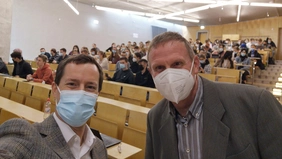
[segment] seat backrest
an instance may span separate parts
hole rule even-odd
[[[147,92],[149,92],[149,96],[148,100],[146,104],[146,107],[150,108],[156,104],[161,100],[164,98],[157,89],[152,89]]]
[[[146,132],[147,128],[147,114],[143,112],[141,112],[130,110],[129,113],[128,123],[128,127],[136,129],[141,131]]]
[[[128,113],[129,112],[125,109],[114,105],[114,103],[110,104],[101,102],[98,102],[97,105],[97,111],[96,113],[97,117],[110,121],[117,123],[118,127],[118,139],[121,139],[123,130]]]
[[[51,89],[47,89],[49,88],[34,85],[33,87],[32,96],[33,97],[41,99],[41,100],[45,101],[50,97],[50,93]]]
[[[25,101],[24,105],[28,106],[37,110],[42,111],[42,107],[43,103],[42,105],[42,100],[40,99],[28,96],[27,95]]]
[[[129,103],[139,105],[145,106],[147,94],[147,90],[141,87],[136,86],[132,85],[123,85],[122,88],[122,94],[119,98],[119,100]]]
[[[3,76],[0,76],[0,87],[4,87],[5,81],[6,77],[5,79]]]
[[[1,124],[10,119],[15,118],[22,118],[18,116],[17,115],[5,110],[6,109],[1,109],[0,118],[0,124]]]
[[[26,82],[19,82],[18,85],[17,93],[18,92],[22,93],[27,96],[31,96],[33,86],[30,84]]]
[[[12,78],[6,78],[5,83],[5,87],[4,85],[5,88],[10,90],[13,91],[17,91],[18,81]]]
[[[201,77],[205,78],[211,81],[216,81],[216,75],[214,74],[208,74],[202,73],[198,73]]]
[[[217,72],[216,75],[229,76],[231,76],[236,77],[236,81],[238,81],[235,83],[239,83],[240,75],[240,70],[230,69],[221,68],[217,68]]]
[[[124,130],[122,140],[122,142],[126,143],[139,148],[143,150],[142,151],[138,153],[131,157],[133,158],[137,158],[139,159],[144,158],[145,151],[146,137],[146,133],[129,127],[125,127]]]
[[[91,119],[90,124],[90,128],[93,128],[104,134],[105,134],[114,138],[118,138],[118,125],[114,122],[103,119],[96,116],[92,116]]]
[[[236,77],[234,76],[218,76],[217,79],[218,82],[222,82],[233,83],[238,83],[238,81]]]
[[[25,99],[25,95],[24,94],[12,91],[11,93],[10,100],[14,101],[18,103],[24,104]]]
[[[115,71],[116,69],[116,64],[109,63],[109,71]]]
[[[58,64],[49,64],[51,69],[53,70],[57,70]]]
[[[14,65],[6,65],[9,72],[9,75],[12,75],[14,67]]]
[[[118,98],[120,94],[121,86],[120,84],[116,82],[112,82],[104,81],[103,84],[102,88],[101,93],[100,95],[104,97],[106,97],[114,99],[118,99]]]

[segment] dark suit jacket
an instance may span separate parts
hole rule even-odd
[[[282,159],[282,106],[273,96],[270,92],[251,86],[235,84],[217,83],[202,79],[203,83],[203,98],[204,102],[203,109],[203,136],[202,151],[203,159]],[[174,120],[170,114],[169,106],[170,102],[164,99],[151,109],[148,115],[146,147],[145,159],[178,159],[178,154],[177,135]]]
[[[14,62],[14,67],[12,75],[14,76],[19,75],[20,78],[26,78],[27,75],[30,74],[32,75],[33,73],[32,69],[29,63],[28,63],[22,59],[22,61],[18,63],[16,62]],[[16,67],[19,67],[19,74],[16,74]]]
[[[52,114],[41,123],[37,123],[33,125],[22,119],[13,119],[8,121],[4,123],[0,126],[0,158],[9,159],[7,158],[16,159],[74,159],[73,155],[64,138]],[[91,151],[91,155],[93,159],[106,159],[107,157],[106,149],[103,143],[100,139],[96,138],[93,149]]]

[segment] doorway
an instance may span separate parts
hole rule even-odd
[[[278,41],[276,58],[279,60],[282,60],[282,28],[279,28]]]
[[[203,43],[205,43],[205,39],[206,41],[208,38],[208,34],[205,30],[204,32],[198,32],[197,38]]]

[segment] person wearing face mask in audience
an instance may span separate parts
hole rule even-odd
[[[216,82],[210,81],[197,75],[199,71],[200,64],[197,56],[195,56],[187,40],[178,33],[170,32],[166,32],[155,37],[150,46],[148,55],[150,71],[157,89],[164,98],[152,108],[147,115],[147,125],[145,159],[224,159],[228,158],[247,159],[259,159],[282,158],[282,138],[278,137],[282,132],[282,107],[278,100],[267,90],[245,85]]]
[[[233,46],[232,59],[231,57],[232,61],[235,61],[235,59],[237,56],[239,52],[239,47],[237,46]]]
[[[237,66],[237,68],[235,69],[244,70],[244,72],[242,76],[242,83],[245,84],[246,84],[247,76],[248,74],[249,76],[249,70],[251,65],[251,61],[249,57],[247,55],[247,51],[246,49],[242,49],[239,57],[238,55],[235,59],[235,61],[237,64],[241,64],[245,66]]]
[[[131,70],[128,66],[128,59],[125,57],[121,57],[119,61],[119,65],[118,63],[120,69],[119,69],[115,72],[113,77],[112,78],[107,75],[109,74],[105,74],[105,75],[107,79],[107,80],[111,81],[122,82],[120,83],[134,84],[134,76]]]
[[[43,55],[45,55],[49,60],[50,56],[50,53],[46,52],[45,49],[46,48],[41,48],[40,50],[40,54]]]
[[[203,54],[200,54],[199,57],[200,64],[199,73],[204,73],[211,74],[211,71],[212,69],[209,62]]]
[[[108,61],[109,61],[113,64],[115,64],[119,61],[120,57],[118,51],[117,53],[116,47],[113,47],[111,53],[112,54],[108,57]]]
[[[52,85],[52,93],[56,102],[56,111],[46,118],[43,122],[31,124],[26,120],[18,118],[12,119],[7,121],[0,126],[0,158],[10,158],[17,159],[21,158],[52,159],[73,159],[77,158],[86,159],[106,159],[108,158],[106,149],[102,141],[97,137],[95,137],[86,122],[88,121],[95,112],[94,105],[95,107],[99,93],[102,89],[103,75],[102,69],[92,56],[78,55],[69,58],[61,62],[58,67],[56,73],[56,78]]]
[[[144,59],[140,59],[142,60],[139,60],[138,65],[139,63],[139,69],[140,71],[136,73],[135,81],[135,85],[137,85],[147,87],[155,88],[155,85],[151,75],[147,67],[148,65],[148,61]]]
[[[135,53],[134,54],[133,58],[133,62],[130,66],[130,70],[131,69],[133,73],[136,73],[140,71],[139,66],[139,62],[141,59],[142,58],[141,53],[137,53],[139,52]]]
[[[248,57],[255,58],[253,57],[259,58],[261,59],[257,59],[256,62],[255,66],[259,67],[261,70],[264,70],[265,68],[264,64],[262,62],[261,58],[262,58],[260,54],[257,52],[256,47],[253,43],[251,46],[251,47],[250,51],[248,55]]]
[[[102,51],[98,51],[98,56],[97,61],[103,70],[108,70],[109,64],[108,60],[105,53]]]
[[[69,57],[66,53],[66,49],[65,48],[61,48],[60,51],[59,56],[51,63],[57,63],[58,64],[62,61]]]
[[[130,64],[128,60],[128,53],[129,52],[125,51],[121,53],[120,58],[126,58],[128,62],[127,63],[127,68],[130,68]],[[116,71],[120,70],[121,69],[120,66],[120,62],[119,60],[116,64]]]

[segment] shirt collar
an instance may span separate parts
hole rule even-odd
[[[202,113],[203,99],[203,86],[201,78],[198,76],[197,75],[198,85],[197,92],[193,102],[190,107],[186,115],[187,117],[190,112],[191,114],[194,118],[199,119],[200,117],[201,111]],[[177,111],[171,102],[169,102],[170,113],[173,117],[176,120],[179,113]]]
[[[58,118],[57,114],[55,112],[53,115],[55,120],[57,123],[62,133],[64,138],[66,139],[64,140],[68,143],[76,134],[71,128],[71,127]],[[86,137],[85,138],[84,143],[91,146],[95,139],[95,137],[88,126],[89,125],[86,125],[86,129],[85,133]]]

